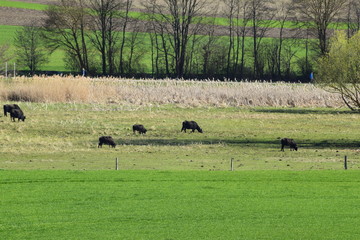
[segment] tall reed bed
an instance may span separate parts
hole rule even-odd
[[[209,80],[205,81],[164,79],[166,80],[142,79],[104,78],[62,77],[58,76],[48,77],[37,76],[32,78],[19,77],[8,80],[0,77],[0,100],[5,101],[55,102],[98,103],[113,103],[125,105],[141,105],[146,106],[153,105],[174,104],[187,107],[228,107],[251,106],[294,107],[339,107],[343,105],[340,96],[325,91],[312,84],[288,83],[277,83],[257,81],[253,82],[233,82]]]

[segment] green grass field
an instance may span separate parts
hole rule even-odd
[[[27,117],[26,122],[11,122],[9,117],[0,116],[0,234],[2,239],[358,239],[360,235],[358,228],[360,186],[359,177],[359,151],[358,130],[360,126],[359,115],[343,109],[299,108],[214,108],[208,107],[190,108],[168,105],[153,107],[144,107],[133,105],[56,103],[18,103]],[[185,119],[198,121],[205,133],[180,133],[181,123]],[[279,137],[292,137],[299,143],[299,151],[280,152]],[[118,144],[115,149],[107,147],[97,148],[98,138],[102,135],[112,135]],[[133,135],[131,125],[140,122],[149,130],[145,136]],[[346,154],[349,160],[349,170],[343,170],[343,159]],[[119,158],[119,171],[115,171],[115,157]],[[234,158],[234,171],[230,171],[230,158]]]
[[[0,169],[31,169],[96,170],[113,169],[115,165],[115,158],[119,157],[120,169],[133,170],[155,169],[160,170],[228,170],[230,166],[230,159],[234,158],[236,170],[277,170],[342,169],[344,156],[349,157],[349,169],[360,169],[358,130],[360,126],[359,115],[349,112],[345,109],[258,108],[184,108],[173,106],[150,107],[97,104],[63,104],[19,103],[27,118],[25,122],[11,122],[9,117],[0,116]],[[183,120],[196,120],[205,133],[188,133],[180,132]],[[290,151],[280,152],[280,140],[284,137],[294,138],[299,145],[299,151]],[[115,149],[105,146],[101,149],[97,148],[98,138],[103,135],[112,135],[118,145]],[[149,130],[144,136],[134,135],[131,128],[133,124],[143,124]]]
[[[1,180],[0,215],[0,233],[2,239],[355,239],[359,239],[360,233],[358,226],[360,186],[358,171],[251,171],[231,172],[227,171],[215,172],[187,171],[0,171]]]

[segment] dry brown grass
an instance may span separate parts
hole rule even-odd
[[[311,84],[293,84],[287,83],[255,82],[231,82],[215,81],[211,80],[207,81],[191,81],[167,79],[163,80],[143,79],[101,78],[66,77],[55,76],[53,77],[39,77],[27,78],[23,77],[15,78],[10,80],[0,79],[0,99],[4,101],[56,102],[97,103],[114,103],[124,105],[141,105],[146,106],[155,105],[174,104],[186,107],[212,107],[266,106],[279,107],[341,107],[343,104],[339,96],[335,94],[327,92]]]

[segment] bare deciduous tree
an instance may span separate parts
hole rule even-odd
[[[229,33],[229,40],[227,60],[227,71],[228,77],[231,73],[235,75],[239,74],[241,79],[243,76],[243,71],[245,63],[245,38],[248,31],[247,27],[250,23],[249,6],[250,1],[244,0],[224,0],[225,5],[224,9],[224,14],[227,18],[229,23],[228,29]]]
[[[95,47],[100,53],[102,70],[102,74],[113,74],[115,69],[115,55],[118,49],[116,44],[120,37],[119,31],[121,30],[121,25],[122,11],[124,6],[126,6],[122,0],[89,0],[88,8],[90,9],[90,15],[91,19],[89,23],[93,34],[89,34],[89,37]]]
[[[126,0],[125,5],[125,12],[123,17],[122,32],[122,37],[120,47],[119,66],[119,70],[120,74],[123,74],[124,72],[124,50],[126,39],[126,31],[130,20],[129,15],[130,8],[132,7],[133,1],[134,0]]]
[[[239,16],[242,16],[242,24],[237,28],[236,29],[237,38],[236,42],[237,50],[235,64],[235,70],[236,74],[238,71],[237,69],[240,65],[240,69],[239,72],[240,78],[243,78],[244,74],[245,64],[245,47],[246,49],[245,42],[245,38],[249,29],[247,27],[250,22],[250,18],[247,13],[248,12],[249,2],[245,0],[244,0],[240,8],[239,9]],[[239,54],[240,56],[240,61],[239,58]]]
[[[215,31],[214,18],[211,23],[210,21],[206,30],[206,35],[201,41],[199,45],[199,50],[200,48],[199,55],[200,61],[201,63],[199,67],[200,68],[199,72],[206,76],[213,76],[217,74],[222,74],[226,73],[227,64],[227,56],[226,45],[222,43],[219,37],[215,35]]]
[[[353,35],[360,30],[360,4],[359,0],[349,0],[347,4],[347,10],[346,17],[348,28],[347,33],[349,39],[352,35]]]
[[[276,75],[278,63],[279,45],[278,43],[274,38],[271,42],[267,42],[263,44],[265,61],[267,67],[268,73],[273,79],[276,78]]]
[[[140,32],[140,27],[136,21],[132,27],[132,33],[129,33],[128,38],[127,36],[128,39],[125,46],[126,46],[127,53],[126,58],[123,59],[124,69],[127,73],[131,74],[135,73],[140,70],[141,66],[140,61],[145,53],[146,52],[142,46],[145,44],[139,36]]]
[[[147,9],[152,9],[152,19],[156,25],[153,29],[161,36],[163,44],[167,43],[171,50],[164,54],[170,55],[174,63],[174,74],[178,77],[183,77],[185,70],[185,62],[187,58],[188,51],[188,45],[190,38],[195,36],[199,32],[199,28],[201,21],[203,15],[204,17],[204,9],[207,9],[206,4],[209,4],[204,0],[165,0],[161,2],[157,0],[150,0],[146,3]],[[164,47],[163,49],[164,53],[166,50]]]
[[[328,30],[329,24],[333,21],[335,21],[340,12],[343,8],[348,0],[293,0],[294,6],[296,10],[300,15],[300,20],[307,22],[309,28],[315,28],[318,40],[321,55],[324,55],[328,50]]]
[[[231,68],[232,65],[234,61],[233,60],[232,55],[233,57],[234,47],[234,32],[236,27],[237,27],[235,22],[236,16],[237,11],[238,13],[238,0],[224,0],[225,5],[224,14],[227,17],[228,21],[228,34],[229,39],[227,55],[227,67],[226,72],[227,70],[227,75],[230,76]]]
[[[260,57],[259,56],[261,47],[261,43],[266,33],[272,25],[272,19],[274,19],[276,12],[271,6],[273,2],[272,0],[249,0],[249,17],[252,21],[251,25],[252,29],[253,45],[253,74],[255,78],[262,77],[263,67],[264,67],[264,63],[260,61]]]
[[[84,0],[59,0],[58,5],[50,5],[48,9],[45,11],[44,28],[44,36],[48,43],[49,48],[53,49],[60,48],[64,49],[68,53],[69,57],[75,60],[72,68],[76,68],[80,71],[83,69],[90,70],[89,61],[86,32],[86,15],[87,15],[84,4]]]
[[[41,36],[41,30],[39,27],[35,27],[32,25],[30,26],[25,26],[20,30],[17,31],[14,40],[14,44],[17,49],[16,54],[17,62],[21,65],[26,66],[30,71],[32,76],[38,69],[39,71],[40,66],[48,61],[48,53],[45,48]]]
[[[146,0],[148,1],[144,4],[147,10],[147,17],[149,20],[147,26],[150,35],[151,45],[152,72],[154,74],[158,76],[164,74],[168,76],[170,75],[170,58],[174,56],[170,54],[170,46],[171,36],[167,33],[166,28],[166,24],[162,23],[162,18],[156,15],[157,9],[156,11],[157,5],[157,0]]]
[[[278,39],[278,43],[277,62],[276,60],[277,66],[277,77],[281,79],[282,77],[282,56],[284,37],[284,29],[285,23],[289,20],[291,13],[291,6],[290,2],[283,1],[279,3],[278,3],[276,19],[279,21],[280,26],[280,30]]]

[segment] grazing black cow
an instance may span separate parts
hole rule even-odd
[[[23,120],[21,121],[25,121],[26,115],[25,117],[21,109],[12,109],[10,113],[11,120],[15,122],[15,118],[19,119],[18,120],[18,121]]]
[[[297,151],[298,149],[296,142],[292,139],[287,138],[283,138],[282,140],[281,138],[281,151],[284,151],[284,146],[288,146],[290,147],[290,151],[293,150]]]
[[[186,132],[186,129],[192,129],[192,133],[193,131],[194,133],[195,129],[199,131],[197,132],[203,133],[202,129],[199,126],[195,121],[185,121],[182,123],[182,127],[181,132],[183,131]]]
[[[143,125],[139,124],[135,124],[137,125],[133,125],[133,129],[134,135],[137,130],[140,134],[146,134],[147,130],[145,129]]]
[[[14,109],[20,109],[20,107],[16,104],[5,104],[4,106],[3,104],[4,116],[7,116],[7,113],[11,113],[11,110]]]
[[[99,139],[98,149],[100,146],[101,148],[103,144],[111,146],[114,148],[116,147],[116,145],[112,137],[110,136],[101,136]]]

